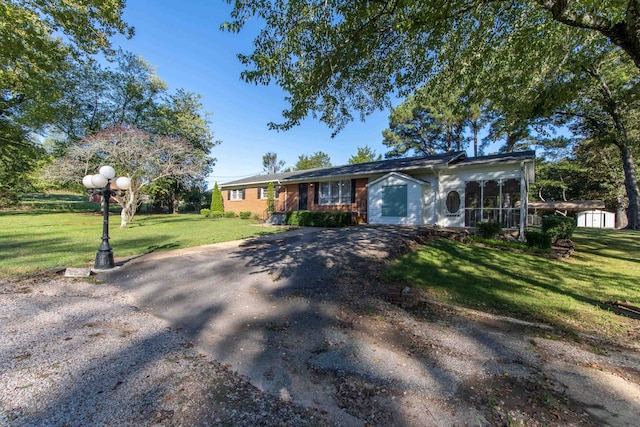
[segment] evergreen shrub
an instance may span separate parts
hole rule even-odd
[[[200,214],[204,217],[209,217],[211,212],[210,209],[205,209],[207,208],[200,210]]]
[[[239,213],[239,217],[242,219],[248,219],[250,218],[252,213],[249,211],[242,211]]]
[[[214,218],[222,218],[224,214],[224,212],[220,211],[211,211],[209,215],[209,217]]]
[[[497,237],[502,230],[502,226],[500,222],[494,220],[490,220],[485,222],[481,222],[477,224],[477,232],[478,236],[487,239],[493,239]]]
[[[542,218],[542,231],[550,236],[553,243],[559,239],[569,239],[571,238],[576,226],[575,220],[573,218],[556,215],[548,216]]]
[[[526,245],[543,251],[548,251],[551,247],[552,243],[551,236],[545,232],[541,232],[529,230],[525,232]]]
[[[235,212],[233,211],[224,211],[224,217],[227,218],[235,218],[236,216]]]

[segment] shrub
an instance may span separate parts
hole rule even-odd
[[[227,218],[235,218],[236,216],[235,212],[233,211],[225,211],[224,213],[224,217]]]
[[[250,218],[252,213],[249,211],[242,211],[239,213],[239,217],[242,219],[248,219]]]
[[[212,218],[222,218],[224,214],[224,212],[220,211],[211,211],[209,216]]]
[[[213,189],[210,210],[213,211],[220,211],[220,212],[224,211],[224,202],[221,190],[219,188],[217,182],[216,182]]]
[[[203,217],[209,217],[211,212],[210,209],[202,209],[201,208],[200,213]]]
[[[569,239],[571,238],[576,225],[573,218],[556,215],[544,217],[542,220],[542,231],[550,236],[553,243],[559,239]]]
[[[485,222],[481,222],[477,224],[477,232],[478,236],[487,239],[494,239],[499,235],[502,230],[502,224],[498,221],[490,220]]]
[[[552,243],[551,236],[545,232],[541,232],[529,230],[525,232],[526,244],[530,247],[538,249],[544,251],[548,251],[551,247]]]
[[[352,221],[351,213],[347,212],[327,212],[305,211],[294,211],[286,213],[286,224],[289,225],[304,226],[327,227],[341,227],[351,225]]]

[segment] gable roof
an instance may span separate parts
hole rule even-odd
[[[395,177],[407,182],[412,182],[421,185],[430,185],[429,181],[424,181],[406,174],[397,172],[390,172],[366,184],[366,187],[369,187],[377,183],[385,180],[391,177]]]
[[[392,159],[363,163],[312,169],[284,173],[256,175],[222,184],[220,189],[235,187],[244,187],[254,185],[266,184],[270,182],[291,183],[308,182],[312,180],[353,177],[397,171],[411,171],[425,169],[438,166],[443,166],[466,156],[465,152],[460,151],[428,156]]]
[[[221,184],[220,189],[240,188],[267,184],[271,182],[280,183],[300,183],[332,179],[344,179],[396,172],[418,171],[453,166],[475,165],[499,163],[531,159],[535,159],[535,152],[529,151],[468,158],[464,151],[456,151],[436,155],[383,160],[372,162],[288,172],[281,173],[256,175]]]

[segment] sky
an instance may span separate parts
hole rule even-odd
[[[387,151],[382,142],[382,131],[388,127],[389,111],[382,111],[367,117],[364,123],[358,119],[350,124],[335,137],[331,138],[332,129],[315,119],[308,118],[299,126],[288,131],[280,132],[268,129],[268,122],[282,122],[282,112],[288,105],[285,100],[286,93],[276,85],[263,86],[246,83],[239,78],[244,68],[237,58],[238,53],[250,54],[253,50],[253,41],[260,27],[259,22],[253,22],[240,32],[234,34],[220,30],[220,25],[229,20],[232,7],[222,0],[128,0],[124,12],[125,22],[135,27],[135,36],[128,40],[117,36],[113,41],[115,46],[139,55],[156,68],[155,73],[174,91],[179,88],[202,95],[204,110],[213,113],[211,127],[220,144],[214,147],[211,154],[217,161],[208,179],[209,189],[214,182],[223,183],[263,172],[262,157],[266,152],[275,152],[286,163],[285,167],[295,165],[299,155],[322,151],[329,155],[333,165],[347,164],[349,157],[357,153],[357,147],[369,146],[381,155]]]

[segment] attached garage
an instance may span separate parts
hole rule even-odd
[[[392,172],[381,177],[367,184],[368,194],[368,210],[367,217],[370,224],[404,225],[423,225],[423,194],[430,185],[429,183],[402,173]]]

